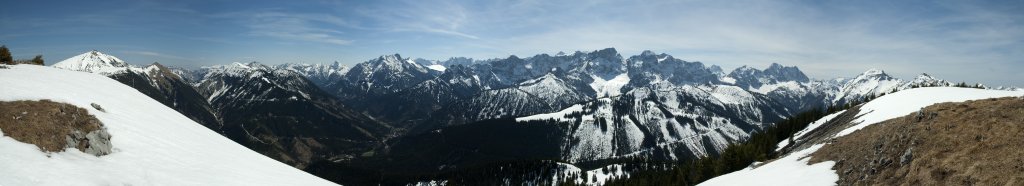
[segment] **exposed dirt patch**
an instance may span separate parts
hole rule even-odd
[[[83,152],[93,154],[98,156],[110,153],[110,137],[103,128],[102,124],[85,109],[68,104],[43,100],[41,101],[24,101],[0,102],[0,130],[3,134],[21,142],[34,144],[45,152],[57,152],[62,151],[66,148],[76,148]]]
[[[998,98],[957,103],[942,103],[927,107],[916,113],[875,124],[838,139],[822,148],[812,155],[811,164],[826,161],[837,161],[837,165],[832,168],[840,175],[839,185],[1024,185],[1024,98]]]

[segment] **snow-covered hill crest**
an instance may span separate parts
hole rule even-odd
[[[31,100],[47,99],[70,104],[86,109],[103,123],[110,135],[114,150],[112,154],[99,157],[74,151],[45,154],[33,146],[5,137],[0,137],[0,150],[4,155],[0,159],[0,184],[7,185],[103,185],[107,184],[130,185],[335,185],[329,182],[264,156],[234,142],[210,130],[126,85],[100,75],[29,65],[16,65],[6,69],[0,69],[0,94],[0,101]],[[94,103],[100,105],[106,111],[98,111],[89,105]]]
[[[833,115],[821,119],[812,123],[812,127],[818,127],[803,130],[800,135],[810,130],[837,131],[837,133],[821,132],[815,138],[823,137],[824,140],[807,141],[808,135],[797,136],[795,140],[802,144],[796,147],[789,147],[797,150],[768,163],[754,168],[749,168],[717,177],[700,184],[703,185],[826,185],[835,184],[839,179],[840,172],[831,168],[838,162],[826,161],[816,164],[808,165],[809,155],[817,151],[831,139],[840,138],[869,126],[891,119],[914,113],[925,107],[939,103],[952,102],[959,102],[991,98],[1024,96],[1024,91],[1012,91],[949,87],[927,87],[904,90],[883,96],[859,106],[857,114],[846,111],[840,115],[846,115],[853,117],[849,124],[831,125],[838,128],[821,129],[819,125],[828,122],[844,121]]]

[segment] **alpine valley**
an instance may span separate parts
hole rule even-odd
[[[225,137],[259,153],[335,183],[347,185],[466,184],[475,185],[566,184],[602,184],[609,180],[625,178],[639,170],[636,165],[657,162],[683,162],[722,155],[730,145],[741,143],[787,119],[809,111],[820,111],[857,104],[885,94],[920,87],[961,85],[923,74],[909,80],[899,79],[879,69],[869,69],[860,74],[830,79],[811,79],[797,67],[775,64],[762,68],[744,66],[727,71],[715,65],[679,59],[668,54],[645,51],[637,55],[625,56],[612,48],[600,50],[481,60],[458,57],[445,60],[429,60],[390,54],[349,66],[337,62],[326,64],[293,63],[274,65],[252,62],[193,68],[166,67],[158,63],[146,65],[130,64],[113,56],[96,51],[90,51],[56,63],[51,67],[103,75],[126,85]]]

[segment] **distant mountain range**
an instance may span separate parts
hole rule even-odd
[[[386,55],[349,67],[336,62],[329,64],[297,64],[265,65],[255,62],[206,67],[196,69],[168,68],[156,63],[143,67],[131,65],[112,56],[93,51],[56,63],[53,67],[102,74],[129,85],[171,108],[239,143],[273,158],[322,176],[338,172],[360,172],[427,174],[448,172],[499,161],[544,159],[580,165],[625,158],[642,158],[664,160],[683,160],[717,154],[729,144],[745,140],[752,134],[775,122],[803,111],[854,102],[891,92],[923,86],[954,86],[951,82],[923,74],[912,80],[901,80],[874,68],[854,77],[819,80],[808,78],[798,67],[773,64],[764,69],[745,66],[726,72],[717,66],[677,59],[670,55],[645,51],[638,55],[624,57],[612,48],[597,51],[485,60],[454,58],[442,61],[405,58],[398,54]],[[363,184],[379,182],[364,175],[354,174],[350,176],[327,176],[340,183]]]

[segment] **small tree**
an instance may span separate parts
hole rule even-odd
[[[43,66],[44,65],[44,61],[42,55],[36,55],[31,61],[32,64]]]
[[[13,64],[14,61],[12,55],[9,50],[5,45],[1,45],[3,46],[0,46],[0,64],[8,64],[13,65],[14,63]]]

